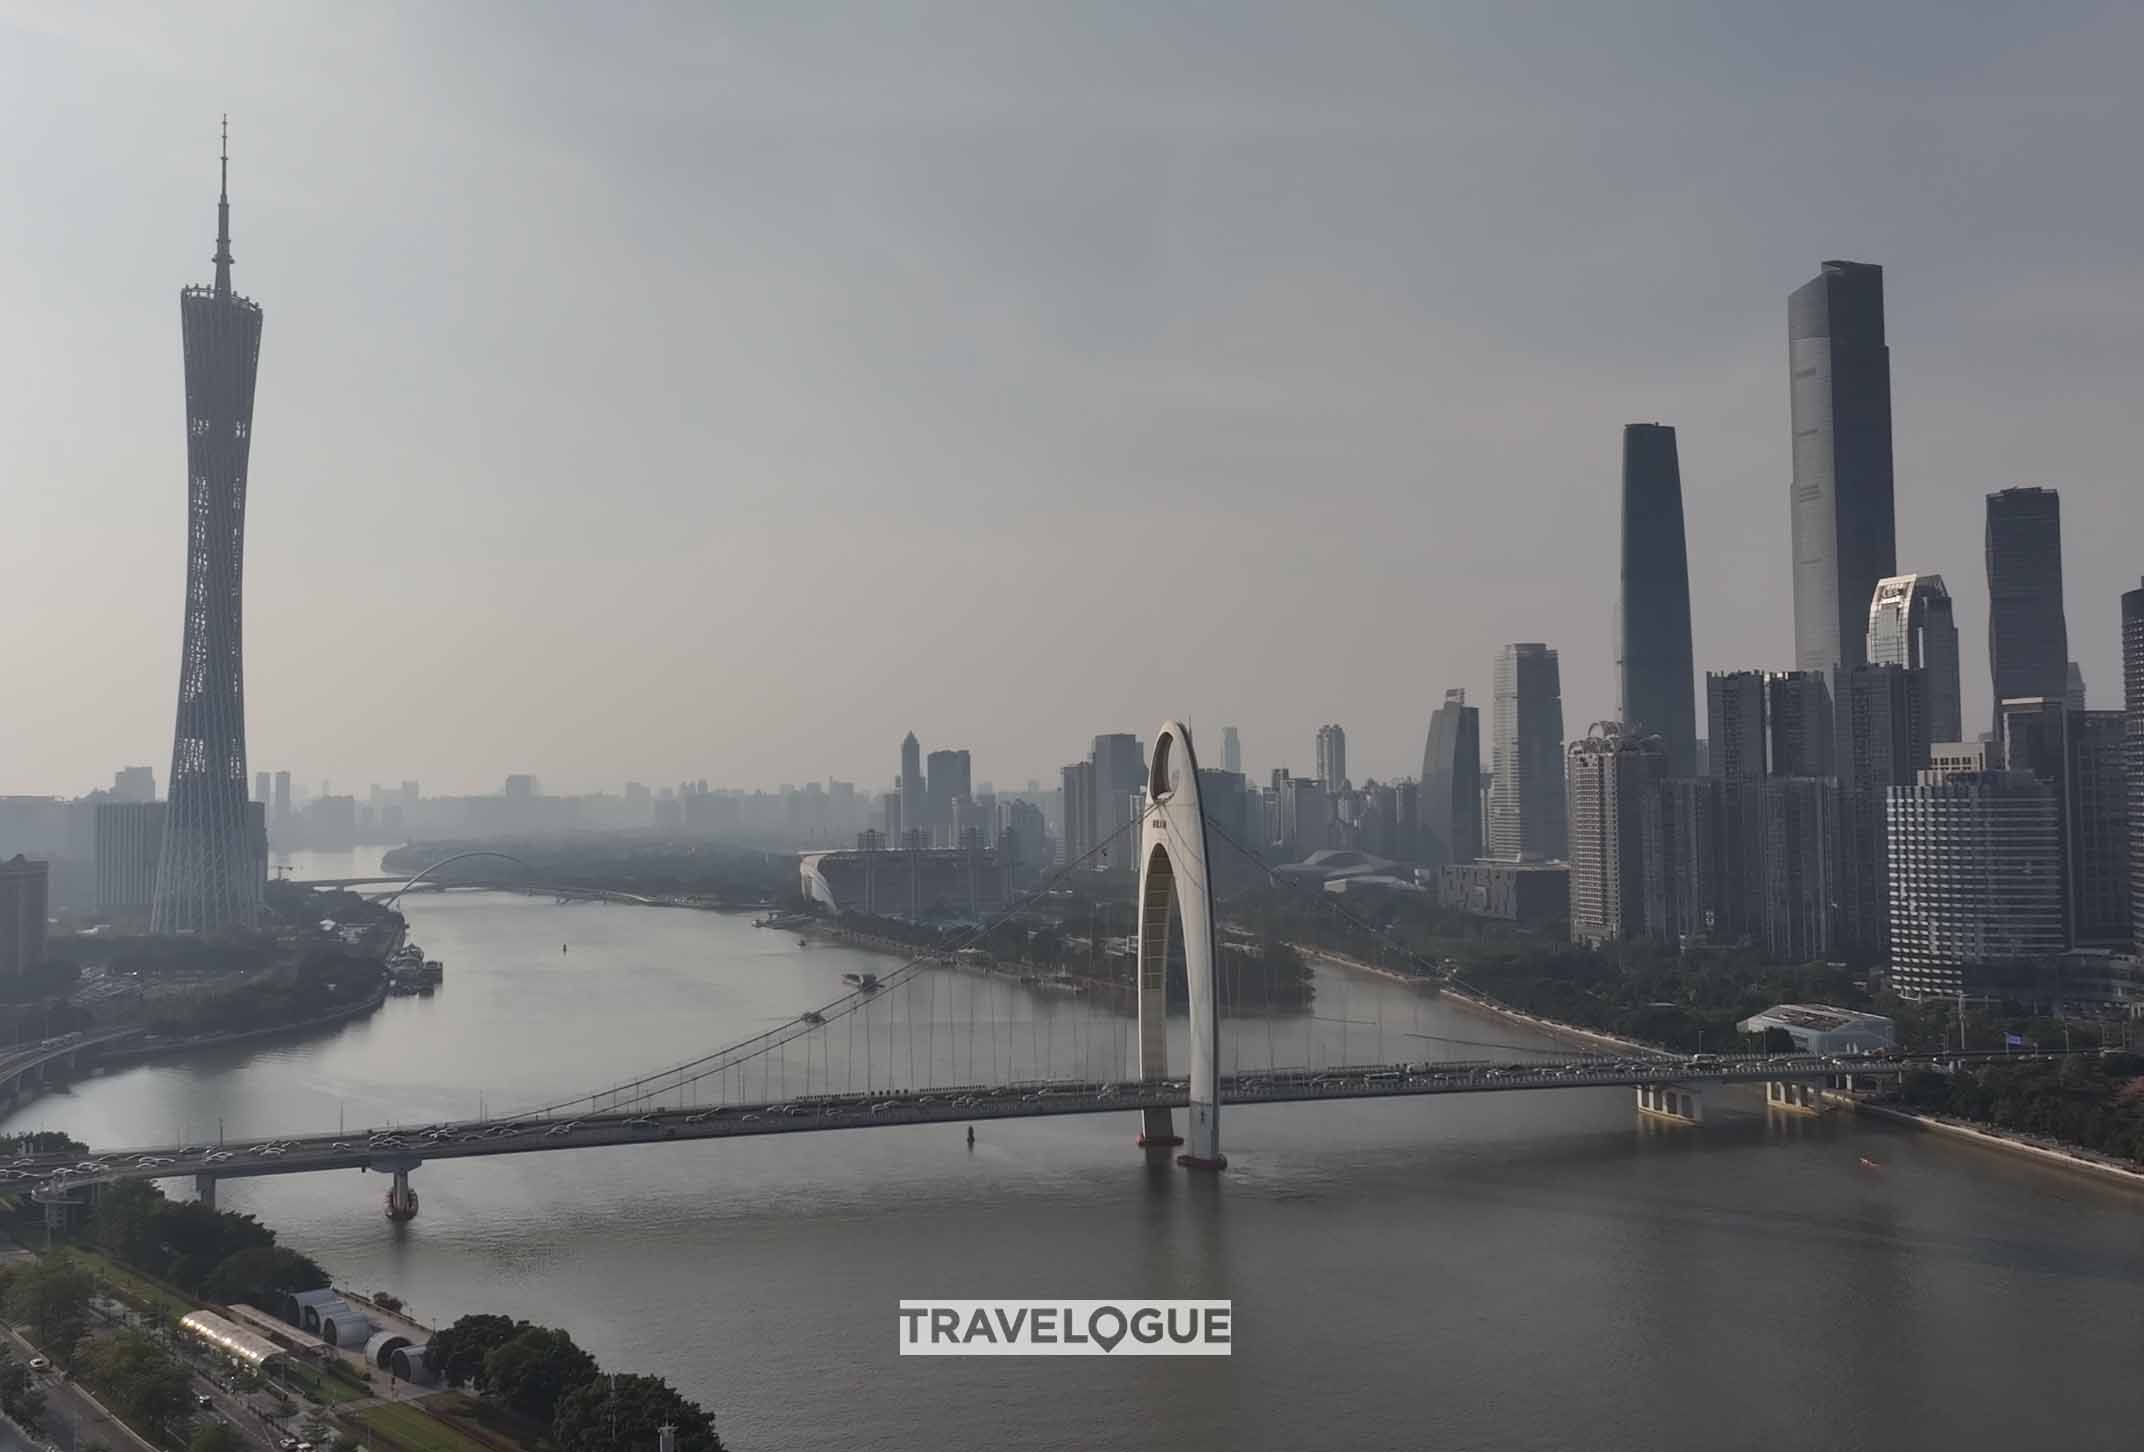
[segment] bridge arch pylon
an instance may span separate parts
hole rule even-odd
[[[1164,723],[1157,734],[1147,776],[1139,863],[1137,949],[1139,1074],[1144,1081],[1169,1079],[1166,992],[1172,906],[1182,922],[1189,994],[1188,1143],[1175,1134],[1169,1108],[1144,1109],[1141,1146],[1186,1146],[1177,1162],[1191,1168],[1219,1170],[1227,1164],[1218,1139],[1219,998],[1214,956],[1215,936],[1206,823],[1200,796],[1197,761],[1188,729],[1173,720]]]
[[[474,858],[490,858],[513,862],[533,876],[538,872],[532,864],[509,853],[479,849],[457,853],[427,866],[412,876],[391,894],[381,899],[382,905],[390,907],[405,893],[439,869],[457,862]]]

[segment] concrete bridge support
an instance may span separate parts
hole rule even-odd
[[[1166,979],[1172,906],[1182,922],[1189,995],[1189,1142],[1177,1163],[1190,1168],[1220,1170],[1227,1164],[1218,1142],[1218,996],[1213,949],[1214,929],[1205,819],[1200,800],[1197,764],[1188,729],[1170,720],[1157,732],[1144,799],[1145,819],[1141,834],[1137,950],[1140,1077],[1151,1082],[1167,1081]],[[1185,1145],[1175,1134],[1169,1109],[1144,1110],[1140,1145],[1151,1147]]]
[[[1686,1124],[1700,1124],[1703,1119],[1702,1097],[1699,1091],[1683,1085],[1641,1085],[1636,1088],[1636,1107],[1640,1113],[1664,1121]]]
[[[1765,1089],[1767,1107],[1785,1112],[1815,1116],[1826,1111],[1822,1087],[1814,1082],[1802,1081],[1766,1081]]]
[[[393,1172],[393,1183],[386,1197],[386,1215],[390,1220],[399,1222],[413,1219],[417,1215],[419,1206],[418,1196],[410,1184],[410,1170],[397,1168]]]
[[[212,1211],[217,1208],[217,1176],[203,1173],[195,1175],[195,1192],[197,1201]]]

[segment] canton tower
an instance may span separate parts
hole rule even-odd
[[[260,306],[232,292],[226,125],[213,285],[182,288],[181,307],[188,457],[187,564],[182,651],[167,812],[151,915],[151,932],[212,934],[254,927],[261,907],[264,866],[249,810],[242,678],[242,561],[250,436],[262,319]]]

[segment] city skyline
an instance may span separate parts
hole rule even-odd
[[[1680,37],[1712,70],[1639,54],[1603,30],[1620,62],[1675,94],[1629,113],[1639,136],[1672,133],[1705,154],[1706,187],[1658,216],[1597,189],[1551,115],[1520,132],[1549,164],[1522,185],[1443,137],[1448,112],[1521,127],[1472,22],[1387,36],[1334,19],[1302,76],[1308,113],[1261,101],[1260,67],[1307,31],[1271,12],[1184,97],[1142,72],[1110,83],[1121,134],[1183,160],[1160,174],[1050,125],[1045,98],[1080,96],[1093,80],[1078,54],[1043,70],[1033,99],[941,72],[897,35],[875,56],[824,56],[780,19],[707,19],[752,82],[704,117],[700,87],[635,77],[636,117],[562,131],[512,98],[574,78],[607,95],[621,78],[567,66],[587,21],[546,12],[525,53],[501,58],[465,17],[435,18],[425,38],[440,64],[325,119],[282,75],[337,75],[411,39],[414,12],[388,10],[339,57],[313,57],[302,22],[271,16],[235,45],[214,26],[146,25],[123,46],[86,14],[11,17],[26,128],[11,141],[24,214],[75,220],[26,230],[0,295],[59,355],[8,345],[6,403],[40,549],[9,561],[26,600],[67,598],[62,562],[94,558],[114,585],[58,628],[5,643],[7,677],[71,682],[79,722],[12,721],[2,791],[76,792],[162,753],[177,582],[166,405],[179,371],[156,296],[178,281],[216,109],[255,127],[246,175],[258,286],[286,311],[256,467],[292,482],[251,518],[252,755],[348,783],[414,778],[465,793],[523,765],[560,791],[708,777],[743,786],[834,775],[877,786],[888,725],[965,740],[983,777],[1044,778],[1097,730],[1150,730],[1163,713],[1241,725],[1247,769],[1306,771],[1316,725],[1346,720],[1356,777],[1410,775],[1427,718],[1449,686],[1486,700],[1498,644],[1540,638],[1563,651],[1571,721],[1613,715],[1613,658],[1597,646],[1614,568],[1593,546],[1614,527],[1615,431],[1633,417],[1676,420],[1686,492],[1698,671],[1793,664],[1782,495],[1791,472],[1778,304],[1826,256],[1885,265],[1901,566],[1942,573],[1955,591],[1968,704],[1989,699],[1975,501],[2019,482],[2059,487],[2067,500],[2066,601],[2077,657],[2104,704],[2119,673],[2117,593],[2133,576],[2123,411],[2103,382],[2137,370],[2107,322],[2144,284],[2117,254],[2076,255],[2081,218],[1975,243],[1928,187],[1872,191],[1882,160],[1739,179],[1678,111],[1735,104],[1805,120],[1807,95],[1785,80],[1747,97],[1724,82],[1750,38],[1713,19]],[[2039,156],[2090,157],[2108,129],[1988,95],[1977,78],[1995,61],[2133,107],[2108,63],[2138,22],[2114,15],[2054,35],[1988,18],[1928,39],[1888,20],[1856,52],[2016,136],[1973,191],[1977,208],[2030,197]],[[1226,509],[1174,502],[1216,548],[1185,580],[1227,628],[1177,669],[1142,660],[1131,607],[1086,583],[1159,479],[1182,502],[1218,476],[1241,481]],[[685,290],[541,312],[562,341],[618,337],[615,367],[571,384],[626,425],[637,467],[605,471],[555,376],[514,359],[559,356],[526,306],[559,274],[597,260],[672,282],[696,267]],[[1097,258],[1050,248],[1018,224],[1040,158],[1099,229]],[[969,679],[908,646],[920,620],[956,625],[1009,674],[981,731]],[[801,197],[884,172],[887,186],[857,192],[859,239],[794,257]],[[647,143],[672,119],[794,142],[784,171],[718,146],[703,167]],[[1235,141],[1309,187],[1316,213],[1254,201],[1236,167],[1200,160],[1207,137]],[[391,678],[416,708],[358,726],[313,717],[347,673]],[[1299,310],[1258,286],[1291,258],[1341,260],[1367,244],[1424,262],[1318,274]],[[1573,269],[1555,214],[1615,204],[1630,235]],[[1317,545],[1302,570],[1242,570],[1272,539],[1346,519],[1348,563]],[[872,445],[802,443],[781,389],[831,401]],[[1157,224],[1209,257],[1219,236],[1252,249],[1202,284],[1151,242]],[[978,186],[929,211],[903,188],[978,147]],[[1480,198],[1466,216],[1383,200],[1400,172]],[[1896,108],[1862,99],[1815,123],[1828,146],[1879,130]],[[826,59],[801,96],[843,99],[814,132],[770,79]],[[724,200],[684,206],[673,243],[642,225],[681,177]],[[935,287],[892,306],[886,243],[909,245]],[[880,349],[894,337],[938,339],[887,402]],[[470,223],[444,253],[406,236],[411,206]],[[410,638],[379,626],[420,598],[457,623]],[[1044,383],[1008,422],[991,377],[1033,369]],[[1310,678],[1273,693],[1251,686],[1277,650],[1301,659]],[[838,341],[819,304],[856,289],[873,304]],[[958,470],[927,465],[911,417],[968,453]],[[576,617],[554,583],[570,559],[600,607]],[[753,621],[709,643],[648,621]],[[60,127],[79,88],[106,95],[110,116]],[[1137,406],[1106,382],[1130,368],[1170,407]],[[138,84],[108,84],[143,47],[171,65]],[[1366,622],[1343,648],[1311,632],[1336,609]],[[92,400],[59,383],[91,372],[83,338],[113,381]],[[1026,606],[974,590],[1019,562]],[[1048,462],[1070,436],[1093,440],[1073,474]],[[1149,327],[1156,291],[1183,284],[1189,300]],[[475,377],[443,316],[496,364]],[[979,43],[1006,52],[1033,24],[1017,18]],[[1600,84],[1567,57],[1574,110]],[[1266,443],[1285,427],[1319,478]],[[987,321],[995,304],[1029,324],[1013,334]],[[732,297],[720,274],[772,281]],[[1444,621],[1422,652],[1412,619]]]

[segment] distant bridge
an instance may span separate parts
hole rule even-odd
[[[56,1062],[65,1070],[75,1069],[80,1055],[138,1036],[144,1031],[139,1027],[129,1026],[90,1032],[80,1032],[46,1039],[37,1044],[0,1051],[0,1103],[12,1099],[25,1078],[34,1075],[42,1079]]]

